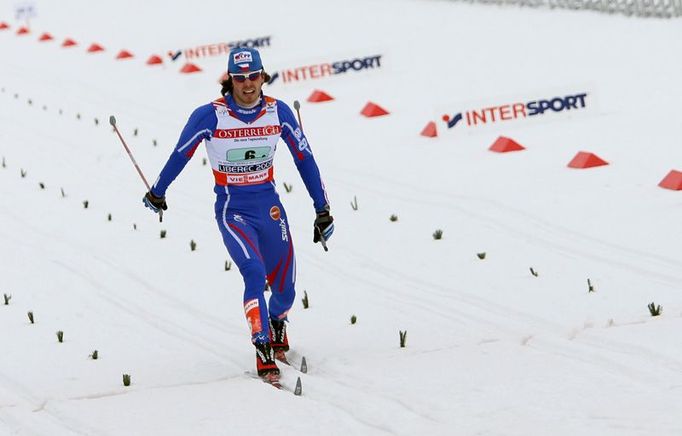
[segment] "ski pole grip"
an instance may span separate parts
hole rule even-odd
[[[300,114],[300,104],[298,100],[295,100],[293,104],[294,108],[296,111],[298,122],[301,129],[302,131],[303,129],[303,127]]]

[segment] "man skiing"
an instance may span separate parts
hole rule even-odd
[[[251,330],[251,339],[256,348],[256,365],[259,376],[269,381],[278,381],[279,375],[276,359],[286,361],[285,353],[289,348],[285,322],[295,297],[295,256],[286,213],[275,189],[273,173],[273,160],[278,140],[282,139],[289,150],[313,203],[316,214],[313,241],[325,243],[333,233],[334,226],[324,186],[310,147],[291,110],[284,102],[263,94],[261,88],[271,78],[264,70],[259,52],[252,48],[235,48],[229,54],[227,79],[223,82],[222,97],[198,108],[192,113],[174,149],[156,181],[143,198],[144,205],[156,212],[167,209],[165,194],[168,187],[183,169],[199,145],[204,141],[215,179],[215,215],[225,246],[242,275],[245,286],[243,303],[246,317]],[[272,291],[267,305],[264,296],[266,277]]]

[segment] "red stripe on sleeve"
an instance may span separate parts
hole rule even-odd
[[[293,135],[290,133],[283,138],[285,141],[289,146],[294,154],[299,160],[303,160],[304,159],[304,155],[303,154],[298,148],[293,138]]]
[[[195,152],[196,150],[203,140],[203,138],[201,138],[187,151],[186,156],[189,158],[191,158]]]

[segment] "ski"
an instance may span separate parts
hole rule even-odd
[[[301,378],[297,377],[296,385],[293,389],[289,385],[282,382],[281,379],[271,379],[264,377],[259,376],[251,371],[246,371],[246,373],[251,379],[258,380],[279,390],[286,391],[291,393],[296,396],[302,396],[302,387]]]
[[[282,390],[290,392],[297,396],[302,395],[302,384],[300,375],[297,378],[295,386],[293,388],[288,384],[283,382],[281,378],[282,372],[278,375],[272,375],[260,376],[256,373],[252,371],[247,371],[244,373],[251,378],[259,380],[279,390]],[[306,374],[308,369],[307,362],[305,356],[300,356],[295,352],[291,351],[287,352],[280,351],[274,353],[275,360],[286,365],[299,373]]]
[[[260,379],[267,384],[269,384],[274,387],[280,390],[284,389],[280,381],[280,375],[278,374],[267,374],[263,376],[259,376]]]
[[[275,352],[275,359],[304,374],[308,373],[307,372],[307,362],[305,356],[303,356],[299,359],[297,354],[291,350],[288,355],[284,352]]]

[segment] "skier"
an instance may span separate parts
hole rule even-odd
[[[199,145],[204,141],[215,179],[215,218],[230,256],[238,267],[245,284],[243,305],[255,349],[258,375],[269,381],[277,381],[280,375],[275,359],[286,361],[285,353],[289,348],[285,322],[295,297],[296,272],[294,251],[286,213],[275,189],[273,173],[273,160],[278,140],[282,139],[292,155],[299,173],[313,202],[316,215],[313,228],[313,242],[326,242],[335,230],[324,185],[310,147],[289,106],[280,100],[264,95],[261,88],[271,78],[264,70],[259,52],[252,48],[235,48],[229,54],[227,79],[223,81],[222,97],[198,108],[192,113],[174,149],[151,189],[143,198],[143,203],[154,212],[167,209],[165,191],[183,169]],[[266,277],[272,291],[267,305],[264,296]]]

